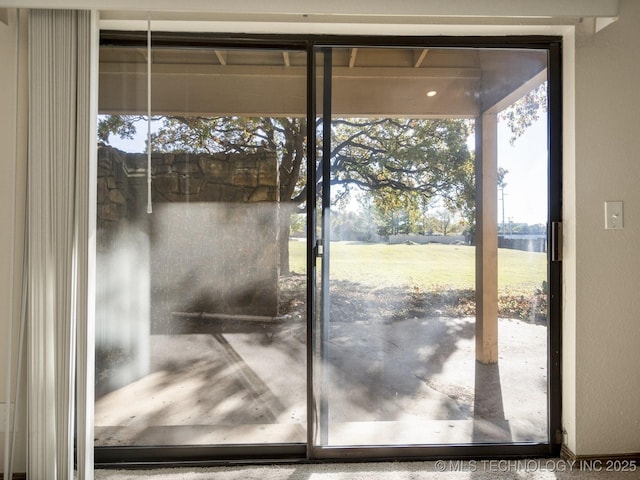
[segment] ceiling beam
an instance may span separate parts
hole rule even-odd
[[[429,50],[430,49],[424,49],[423,48],[419,56],[414,65],[414,68],[420,68]]]
[[[353,48],[350,50],[349,67],[349,68],[353,68],[355,65],[357,56],[358,48]]]
[[[215,49],[215,54],[220,64],[220,65],[225,66],[227,65],[226,59],[223,52],[219,50]]]

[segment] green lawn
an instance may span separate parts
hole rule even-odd
[[[332,242],[330,246],[331,258],[331,278],[337,280],[346,280],[374,286],[385,287],[410,286],[429,291],[441,288],[473,289],[475,282],[475,248],[471,246],[430,244],[424,245],[406,245],[368,244],[353,242]],[[499,272],[499,291],[504,292],[532,292],[541,286],[546,277],[546,254],[504,249],[500,249],[498,254]],[[306,242],[291,241],[290,246],[290,263],[292,271],[304,273],[306,264]]]

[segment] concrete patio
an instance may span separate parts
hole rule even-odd
[[[325,370],[317,368],[316,388],[326,391],[328,427],[326,445],[466,444],[470,443],[539,442],[547,441],[547,406],[546,326],[512,319],[499,320],[500,351],[498,365],[483,365],[475,361],[474,318],[428,317],[385,322],[331,322]],[[95,400],[95,446],[193,445],[271,443],[304,443],[306,439],[306,329],[301,320],[291,320],[276,324],[238,323],[192,325],[176,335],[151,335],[151,374]]]

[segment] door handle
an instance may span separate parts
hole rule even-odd
[[[558,262],[562,262],[562,239],[563,228],[562,222],[551,222],[551,261]]]

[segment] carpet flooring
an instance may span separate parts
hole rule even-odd
[[[586,461],[573,463],[556,459],[530,459],[526,460],[489,460],[465,461],[449,460],[429,462],[346,463],[287,465],[214,467],[204,468],[183,468],[152,470],[96,470],[95,480],[205,480],[209,479],[230,480],[484,480],[497,479],[530,480],[534,479],[551,480],[628,480],[640,478],[640,466],[632,461]]]

